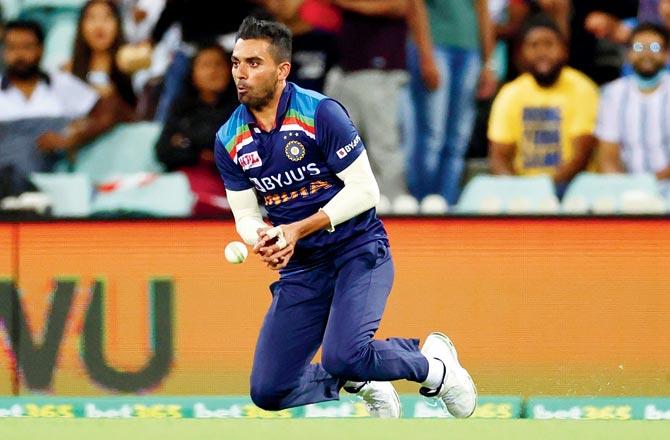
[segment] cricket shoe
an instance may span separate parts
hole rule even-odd
[[[356,386],[344,386],[345,391],[352,394],[355,394],[363,400],[371,417],[380,418],[399,418],[401,415],[401,405],[399,397],[393,385],[389,382],[368,381]]]
[[[470,375],[459,363],[456,350],[450,339],[444,334],[437,332],[433,332],[426,339],[421,350],[422,354],[430,359],[434,358],[442,362],[445,368],[441,385],[436,389],[430,389],[422,386],[419,391],[423,396],[436,398],[442,401],[451,415],[456,418],[468,418],[475,412],[477,398],[477,391]]]

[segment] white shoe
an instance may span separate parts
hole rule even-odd
[[[459,363],[454,345],[446,335],[438,332],[433,332],[426,339],[421,350],[422,354],[428,358],[434,358],[439,360],[445,365],[445,371],[440,387],[433,390],[423,387],[419,390],[421,394],[427,397],[434,397],[440,399],[445,405],[449,413],[456,418],[468,418],[475,412],[477,397],[477,391],[470,375]]]
[[[382,418],[399,418],[401,415],[401,405],[399,397],[393,385],[389,382],[368,381],[358,387],[353,387],[345,386],[344,390],[352,394],[357,394],[365,403],[371,417]]]

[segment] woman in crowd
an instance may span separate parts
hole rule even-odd
[[[235,88],[231,86],[231,76],[228,56],[222,47],[215,44],[201,46],[193,60],[189,80],[181,97],[173,106],[160,138],[156,146],[157,156],[169,171],[182,171],[188,176],[192,190],[197,197],[197,202],[194,208],[194,215],[216,214],[229,209],[225,200],[225,190],[215,166],[213,148],[216,132],[232,113],[237,105]]]
[[[110,0],[89,0],[82,9],[78,25],[73,58],[66,69],[96,89],[102,98],[114,100],[116,104],[117,121],[129,121],[135,119],[135,110],[137,99],[133,90],[130,75],[122,71],[117,60],[119,51],[124,44],[120,12],[115,2]]]

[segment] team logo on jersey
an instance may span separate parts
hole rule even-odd
[[[292,161],[297,162],[303,159],[305,155],[306,150],[303,144],[298,141],[293,140],[288,142],[285,147],[285,153],[288,159]]]
[[[259,167],[262,165],[262,161],[257,151],[253,151],[253,152],[242,155],[238,157],[238,162],[244,171],[250,169]]]

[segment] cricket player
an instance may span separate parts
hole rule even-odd
[[[279,270],[280,277],[270,288],[273,298],[258,338],[251,376],[251,398],[260,409],[275,410],[338,399],[340,388],[359,395],[366,403],[372,417],[400,417],[400,399],[390,381],[404,379],[421,383],[421,394],[441,400],[453,417],[470,417],[476,406],[476,389],[467,371],[459,364],[453,344],[443,333],[431,333],[420,350],[418,339],[374,340],[393,281],[394,271],[386,230],[374,211],[380,193],[362,141],[344,108],[338,102],[286,81],[291,67],[292,33],[282,24],[248,17],[240,26],[232,56],[232,72],[241,104],[216,135],[215,153],[217,165],[224,182],[238,233],[270,269]],[[273,227],[263,222],[259,202],[264,206]],[[311,363],[319,347],[323,348],[321,363]]]

